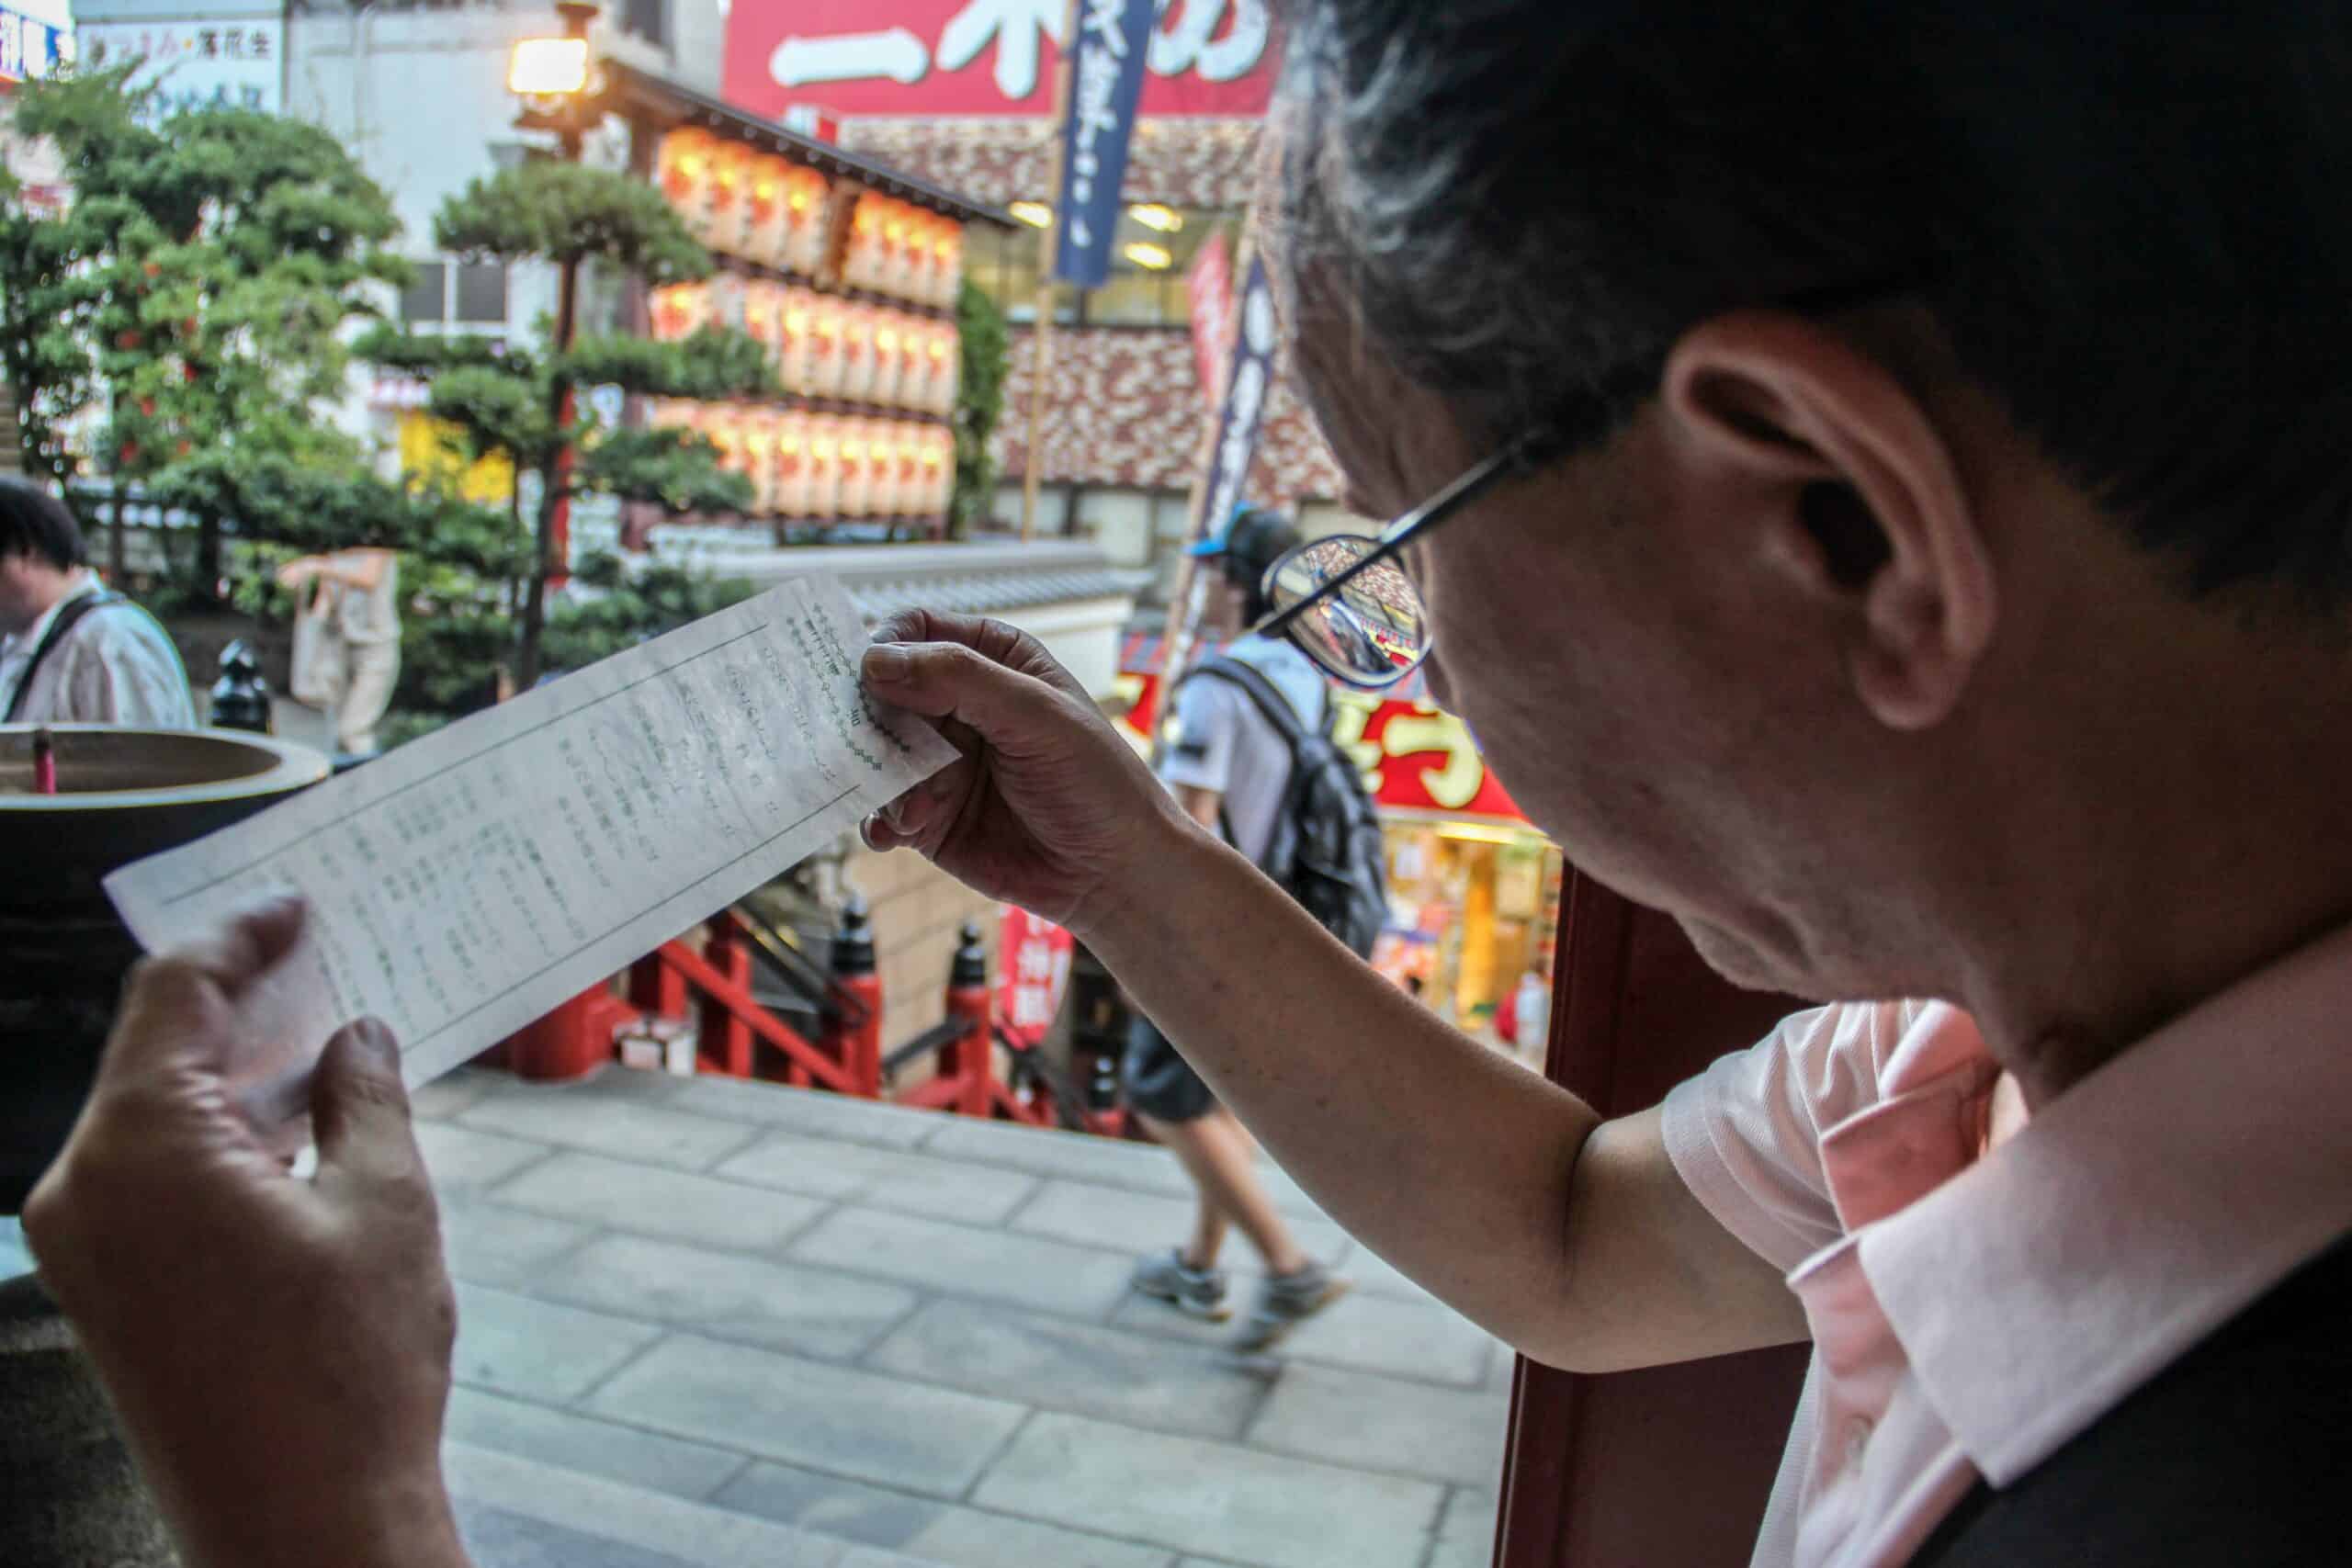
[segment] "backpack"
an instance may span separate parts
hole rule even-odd
[[[1239,689],[1291,747],[1292,770],[1261,868],[1359,957],[1368,957],[1389,915],[1385,888],[1384,837],[1374,809],[1353,763],[1327,734],[1308,729],[1279,690],[1260,671],[1238,660],[1219,657],[1204,662],[1184,679],[1206,675]]]

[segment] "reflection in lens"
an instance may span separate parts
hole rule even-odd
[[[1391,684],[1417,667],[1428,647],[1420,602],[1408,579],[1392,561],[1384,560],[1363,570],[1329,597],[1318,601],[1292,623],[1293,636],[1329,671],[1350,682],[1373,686]],[[1374,552],[1374,542],[1356,536],[1338,536],[1314,543],[1277,565],[1267,591],[1277,611],[1297,605]]]

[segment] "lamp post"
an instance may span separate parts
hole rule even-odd
[[[516,128],[554,132],[564,162],[580,163],[586,131],[603,118],[602,85],[592,53],[588,32],[600,9],[592,0],[559,0],[556,8],[565,27],[561,37],[519,39],[510,52],[507,85],[523,105]],[[568,441],[560,448],[549,476],[549,494],[542,499],[541,569],[532,576],[530,621],[537,625],[544,608],[544,584],[563,582],[569,558],[569,484],[576,456]],[[579,257],[567,254],[559,262],[559,289],[552,348],[558,355],[571,348],[576,333]],[[558,377],[549,409],[558,431],[568,429],[574,413],[574,394],[568,378]],[[526,688],[537,679],[537,670],[522,671]]]

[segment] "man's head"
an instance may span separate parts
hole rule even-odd
[[[0,633],[16,634],[29,626],[67,590],[74,571],[86,561],[86,552],[80,530],[63,503],[45,490],[20,477],[0,475]]]
[[[1305,389],[1366,513],[1403,511],[1524,430],[1555,430],[1566,452],[1443,525],[1408,558],[1430,605],[1434,683],[1471,722],[1517,796],[1594,874],[1676,913],[1734,976],[1821,993],[1879,995],[1964,984],[1920,956],[1933,942],[2111,847],[2112,821],[2167,807],[2129,794],[2151,735],[2212,736],[2256,671],[2249,637],[2325,669],[2352,586],[2352,448],[2346,448],[2352,214],[2331,194],[2352,162],[2352,19],[2330,7],[2259,3],[2166,18],[2134,8],[1650,5],[1296,0],[1272,160],[1275,254]]]
[[[1238,509],[1227,525],[1192,548],[1191,555],[1215,562],[1227,592],[1225,616],[1238,632],[1254,626],[1272,613],[1261,584],[1272,563],[1302,542],[1302,536],[1285,517],[1268,509],[1245,506]]]

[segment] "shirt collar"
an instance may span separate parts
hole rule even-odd
[[[2326,937],[2198,1006],[2040,1109],[2026,1126],[1979,1160],[1857,1235],[1861,1268],[1923,1390],[1966,1455],[1996,1487],[2025,1473],[2352,1226],[2352,1166],[2342,1143],[2352,1083],[2346,1020],[2352,1015],[2352,928]]]
[[[84,568],[77,581],[22,632],[0,641],[0,648],[10,653],[38,649],[56,617],[67,604],[87,594],[98,592],[100,587],[95,574]]]

